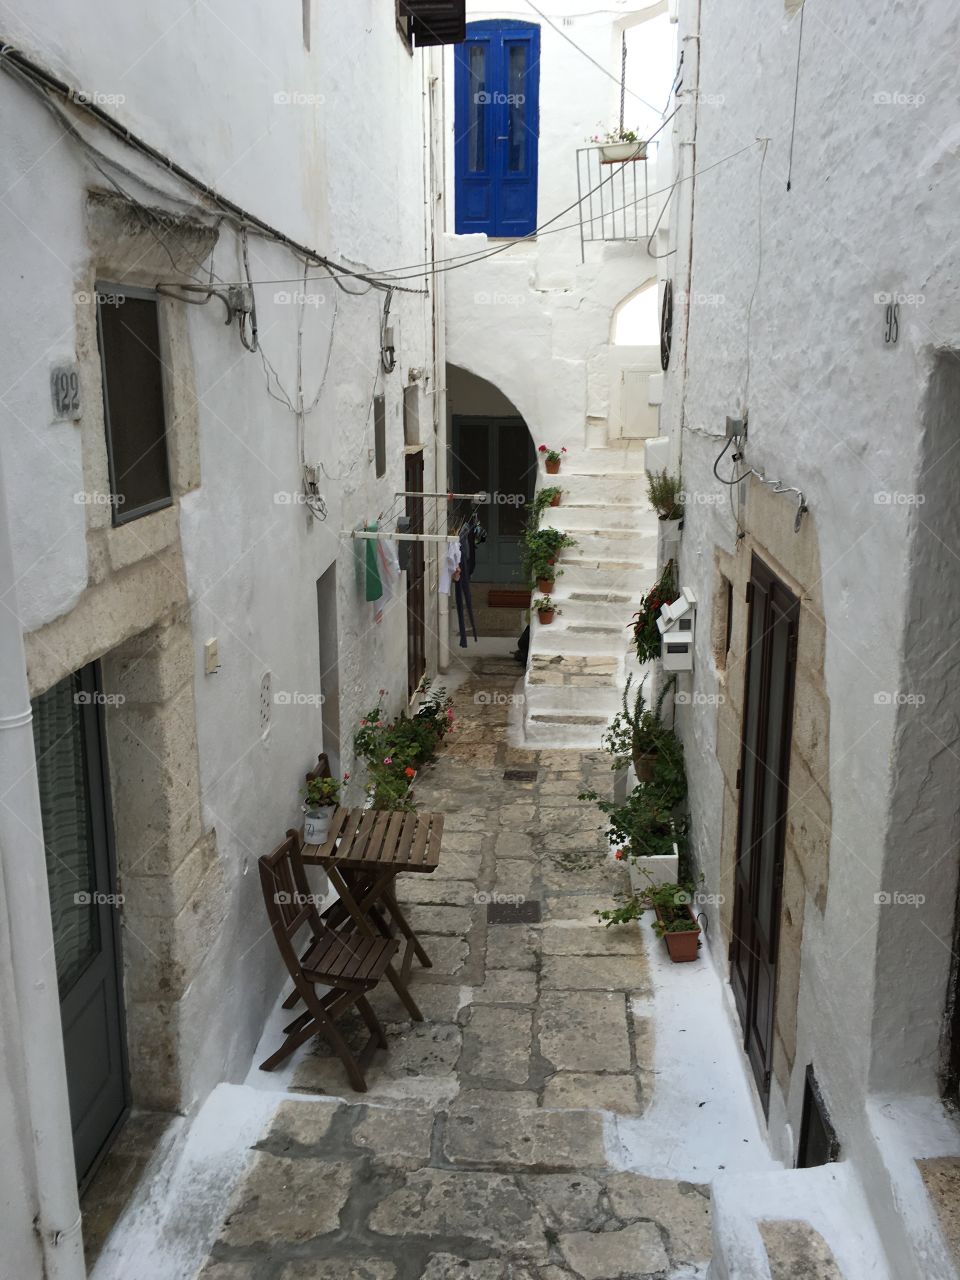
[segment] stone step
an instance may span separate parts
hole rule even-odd
[[[571,501],[588,504],[601,504],[609,502],[628,503],[640,506],[646,502],[647,477],[644,471],[604,470],[599,466],[596,472],[565,473],[553,478],[542,477],[539,483],[544,486],[558,483]]]
[[[633,502],[612,502],[592,503],[564,500],[560,506],[548,508],[543,514],[543,523],[571,530],[584,529],[623,530],[656,531],[655,516],[646,504],[639,505]]]
[[[851,1164],[835,1163],[808,1169],[785,1169],[762,1174],[723,1172],[713,1182],[713,1252],[708,1280],[860,1280],[868,1275],[873,1280],[891,1280],[890,1270],[861,1186]]]

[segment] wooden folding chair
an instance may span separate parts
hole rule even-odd
[[[356,1091],[366,1091],[364,1072],[377,1048],[387,1048],[386,1036],[365,994],[374,989],[388,968],[400,944],[394,939],[367,936],[355,930],[332,931],[322,920],[308,888],[295,833],[288,833],[287,839],[270,854],[259,858],[261,888],[274,936],[297,993],[307,1009],[284,1028],[285,1041],[278,1050],[261,1064],[261,1070],[272,1070],[296,1048],[318,1034],[325,1038],[340,1058]],[[361,1053],[356,1057],[334,1023],[338,1016],[355,1005],[371,1034]],[[301,958],[295,939],[303,928],[310,929],[311,943]],[[329,987],[327,994],[319,997],[317,987]]]

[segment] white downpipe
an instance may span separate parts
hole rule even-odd
[[[431,163],[430,186],[432,207],[428,213],[432,250],[430,257],[436,260],[445,228],[439,219],[446,216],[443,195],[446,169],[445,101],[445,49],[441,47],[432,51],[429,137]],[[445,278],[441,272],[432,276],[432,308],[434,367],[434,405],[436,489],[442,493],[449,491],[448,464],[445,317]],[[438,632],[438,667],[441,672],[448,672],[450,664],[450,641],[449,596],[438,592],[436,596]]]
[[[5,794],[0,807],[0,892],[7,912],[13,963],[13,990],[18,1011],[29,1128],[32,1135],[39,1212],[37,1226],[43,1252],[45,1280],[85,1280],[84,1262],[51,919],[25,655],[16,601],[16,588],[4,488],[0,468],[0,776]]]

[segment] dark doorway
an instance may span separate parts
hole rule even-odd
[[[130,1102],[121,984],[118,896],[103,717],[104,709],[99,663],[92,663],[33,700],[34,732],[44,839],[77,1174],[80,1183],[89,1178],[125,1116]]]
[[[493,418],[455,415],[453,420],[452,461],[451,472],[454,492],[483,492],[490,494],[491,501],[478,507],[478,515],[488,534],[487,541],[477,546],[477,561],[473,580],[487,583],[523,583],[521,537],[528,506],[533,497],[537,478],[536,454],[529,432],[522,418]]]
[[[340,708],[339,673],[339,650],[336,565],[334,563],[317,581],[318,621],[322,731],[322,747],[328,757],[333,776],[339,777],[341,769]]]
[[[768,1107],[771,1076],[785,830],[799,602],[755,555],[748,589],[749,615],[741,765],[739,824],[731,957],[731,980],[744,1033],[744,1045],[754,1073],[765,1111]]]
[[[409,544],[409,555],[407,563],[407,643],[408,665],[408,698],[412,698],[426,671],[425,640],[425,566],[424,543],[412,540]],[[409,533],[424,533],[424,498],[418,495],[423,493],[424,464],[422,451],[405,454],[406,514],[409,520]]]

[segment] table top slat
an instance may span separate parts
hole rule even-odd
[[[350,847],[349,857],[353,860],[363,860],[366,855],[367,846],[378,816],[378,811],[370,809],[365,811]]]
[[[379,863],[383,853],[385,836],[389,823],[390,811],[376,811],[376,817],[371,834],[364,852],[364,862]]]
[[[444,825],[444,816],[440,814],[431,814],[431,819],[429,844],[424,865],[431,870],[439,866],[441,847],[441,843]]]
[[[430,824],[428,820],[422,820],[417,823],[409,857],[411,865],[422,866],[424,862],[424,858],[430,829]]]

